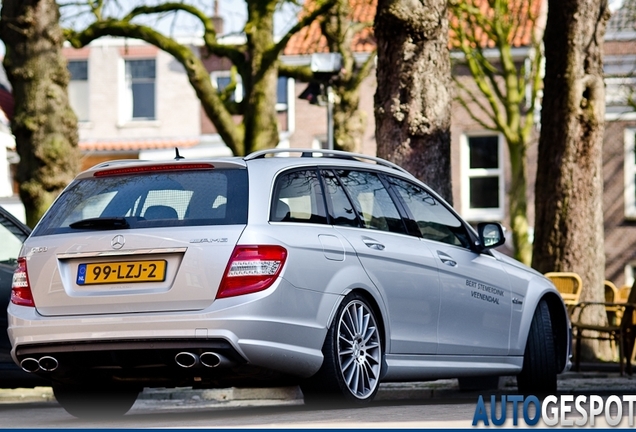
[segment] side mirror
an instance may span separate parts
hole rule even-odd
[[[480,244],[483,249],[487,249],[497,247],[504,244],[505,240],[504,229],[501,224],[497,223],[490,222],[486,223],[479,223],[477,229],[478,227],[478,232]]]

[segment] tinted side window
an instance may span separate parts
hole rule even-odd
[[[58,199],[37,226],[33,235],[46,235],[74,231],[69,225],[82,220],[96,218],[124,218],[131,228],[243,224],[247,223],[247,174],[245,169],[217,169],[208,171],[183,171],[94,178],[75,181]]]
[[[423,238],[451,244],[459,246],[469,247],[469,237],[464,226],[457,217],[425,190],[408,182],[395,178],[390,178],[390,181],[415,220]]]
[[[321,172],[324,182],[327,195],[330,202],[331,221],[333,225],[358,227],[360,226],[355,209],[346,194],[342,186],[332,171],[328,171]]]
[[[338,170],[337,174],[354,202],[356,209],[362,218],[366,228],[402,233],[406,232],[404,224],[398,211],[388,192],[379,177],[374,173],[363,171]]]
[[[296,171],[279,176],[275,185],[270,217],[270,221],[282,221],[326,224],[326,215],[322,190],[315,171],[311,170],[305,171]]]

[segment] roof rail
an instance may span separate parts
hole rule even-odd
[[[366,155],[362,154],[336,150],[322,149],[280,148],[273,148],[254,152],[242,158],[247,161],[266,157],[268,155],[274,155],[284,153],[301,153],[301,157],[317,157],[314,155],[320,155],[320,157],[329,157],[352,160],[356,159],[361,160],[372,161],[379,165],[395,169],[401,172],[411,175],[408,171],[398,165],[381,158]]]

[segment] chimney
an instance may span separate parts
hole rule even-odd
[[[224,31],[224,23],[223,19],[219,14],[219,0],[213,0],[213,15],[211,18],[213,24],[216,31],[217,36],[223,35]]]

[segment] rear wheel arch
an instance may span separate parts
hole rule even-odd
[[[376,309],[377,305],[364,290],[349,290],[338,304],[334,319],[330,322],[322,350],[324,357],[320,370],[314,375],[300,383],[306,404],[349,404],[358,405],[370,403],[377,393],[384,368],[384,345],[382,327]]]
[[[334,309],[329,321],[327,324],[328,329],[332,324],[334,319],[336,319],[336,312],[347,295],[352,292],[362,296],[369,304],[371,306],[376,317],[377,322],[380,328],[380,332],[383,336],[382,341],[382,350],[386,355],[386,346],[388,339],[387,329],[385,323],[385,319],[378,302],[374,296],[367,290],[360,288],[356,288],[344,293],[343,294],[341,300],[334,305]]]

